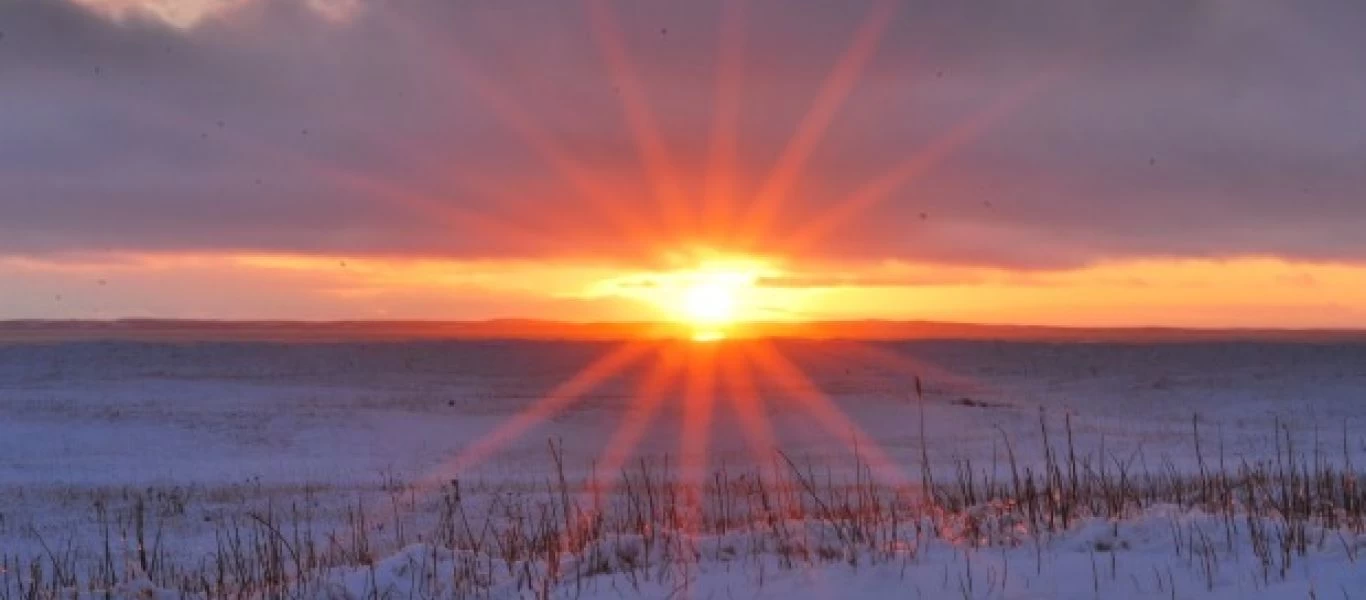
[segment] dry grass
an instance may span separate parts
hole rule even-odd
[[[26,551],[0,550],[0,600],[68,597],[77,592],[98,597],[147,585],[201,598],[304,598],[328,596],[339,582],[360,580],[366,597],[384,598],[393,560],[401,560],[413,596],[422,598],[485,597],[500,591],[543,598],[575,591],[595,577],[609,574],[631,587],[649,582],[686,586],[701,563],[723,561],[755,570],[804,568],[817,563],[845,563],[851,567],[915,563],[930,544],[947,544],[962,551],[968,569],[951,586],[964,598],[1005,583],[1002,573],[973,571],[974,553],[1002,547],[1031,548],[1041,555],[1052,539],[1089,519],[1123,520],[1162,505],[1215,516],[1223,525],[1216,531],[1172,520],[1171,550],[1201,571],[1211,590],[1227,556],[1249,550],[1264,584],[1282,578],[1311,550],[1339,542],[1355,561],[1356,544],[1347,542],[1366,531],[1366,497],[1349,454],[1345,429],[1341,456],[1299,450],[1282,426],[1273,437],[1274,460],[1232,463],[1205,439],[1198,417],[1190,424],[1197,448],[1194,469],[1183,469],[1166,459],[1151,467],[1142,453],[1117,457],[1104,451],[1080,452],[1073,444],[1070,418],[1054,424],[1041,416],[1042,462],[1020,464],[1010,437],[1001,430],[1002,458],[987,465],[959,462],[950,481],[936,481],[925,467],[921,486],[898,489],[878,482],[860,454],[838,472],[775,453],[769,466],[736,473],[723,467],[703,484],[683,484],[669,461],[641,461],[613,476],[569,482],[559,446],[550,444],[551,475],[533,489],[472,493],[456,479],[425,495],[393,475],[384,476],[379,494],[360,495],[335,518],[321,519],[306,494],[296,502],[225,513],[213,520],[213,547],[195,549],[166,534],[167,524],[184,517],[192,504],[212,496],[172,487],[100,495],[93,501],[89,530],[66,539],[100,540],[96,545],[47,540],[32,529],[35,545]],[[1094,544],[1092,578],[1115,570],[1117,541]],[[1158,586],[1172,585],[1170,574],[1153,573]]]

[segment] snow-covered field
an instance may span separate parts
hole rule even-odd
[[[1296,457],[1306,474],[1366,462],[1366,345],[1245,343],[1124,344],[949,342],[872,343],[795,341],[773,343],[812,384],[754,360],[742,341],[710,345],[675,343],[632,364],[534,427],[517,431],[484,460],[465,467],[471,445],[543,398],[616,345],[590,342],[428,341],[335,344],[95,342],[0,344],[0,598],[19,597],[34,563],[83,589],[169,592],[196,587],[181,580],[221,573],[225,531],[252,531],[283,543],[284,581],[296,576],[300,539],[354,551],[356,530],[366,530],[368,555],[333,561],[314,588],[294,588],[288,595],[453,596],[469,547],[443,548],[441,503],[456,492],[472,532],[519,505],[531,515],[559,502],[563,537],[585,513],[631,522],[630,499],[593,510],[589,483],[619,478],[598,472],[641,402],[643,381],[662,355],[683,361],[682,373],[620,467],[669,483],[685,482],[689,464],[730,491],[767,474],[771,486],[791,485],[792,528],[725,525],[713,515],[683,528],[672,515],[677,554],[642,548],[644,531],[613,533],[609,561],[570,577],[548,576],[545,561],[490,569],[476,587],[495,596],[1067,598],[1156,597],[1366,598],[1366,564],[1356,565],[1366,537],[1349,523],[1285,517],[1268,508],[1249,518],[1247,501],[1137,502],[1119,513],[1084,510],[1046,532],[1015,521],[1019,508],[983,492],[973,505],[930,514],[921,502],[924,454],[937,484],[953,487],[968,472],[984,487],[1009,487],[1008,451],[1041,482],[1052,462],[1098,481],[1227,472]],[[1256,546],[1303,525],[1307,534],[1294,559],[1268,568]],[[838,500],[869,509],[873,542],[854,544],[851,524],[832,518]],[[755,495],[747,489],[681,502],[703,515]],[[608,537],[566,545],[564,560],[578,569]],[[937,530],[965,516],[976,526],[991,521],[991,535],[955,536]],[[774,433],[772,449],[755,442],[753,412],[764,414]],[[699,456],[697,397],[714,397]],[[733,364],[743,364],[758,403],[733,382]],[[812,389],[829,399],[840,419],[821,411]],[[712,380],[695,375],[702,363],[717,366]],[[136,519],[143,520],[143,555],[137,552]],[[1349,505],[1316,512],[1354,514]],[[743,515],[773,515],[748,506]]]

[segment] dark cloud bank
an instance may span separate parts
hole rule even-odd
[[[648,221],[667,221],[651,191],[622,106],[622,86],[595,45],[588,13],[579,2],[365,1],[351,18],[337,21],[287,0],[256,0],[182,30],[136,14],[113,20],[59,0],[9,0],[0,7],[0,254],[119,250],[251,250],[499,257],[578,252],[632,260],[613,221],[595,212],[477,91],[460,65],[473,65],[584,170],[619,191],[614,200],[637,208]],[[824,256],[914,259],[1012,266],[1063,266],[1116,257],[1271,254],[1303,259],[1362,261],[1366,249],[1366,36],[1366,5],[1350,1],[962,2],[901,2],[877,49],[783,203],[776,232],[798,230],[844,196],[1049,71],[1060,74],[933,169],[837,230],[816,249]],[[737,198],[749,198],[782,150],[866,14],[867,3],[751,1],[744,11],[745,50],[739,110]],[[692,200],[703,192],[714,110],[723,5],[705,2],[621,2],[611,9],[655,119]],[[534,234],[508,235],[480,219],[488,215]],[[433,218],[449,207],[458,217]]]

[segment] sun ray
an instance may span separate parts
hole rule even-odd
[[[753,366],[743,351],[737,350],[721,363],[722,380],[728,393],[729,403],[739,421],[756,464],[762,466],[770,460],[778,447],[776,436],[765,410],[764,401],[755,384],[752,372]]]
[[[515,133],[553,169],[600,216],[609,222],[637,250],[653,252],[658,244],[659,229],[652,225],[631,206],[617,199],[618,195],[604,188],[570,156],[550,134],[536,124],[529,114],[523,111],[515,100],[493,81],[482,74],[472,60],[451,43],[443,49],[456,77],[479,97],[501,122]]]
[[[713,113],[704,186],[704,213],[701,233],[711,239],[728,240],[732,234],[731,230],[735,197],[735,177],[738,155],[738,126],[740,115],[744,69],[746,6],[748,0],[735,0],[723,3],[716,68],[717,76],[713,101]]]
[[[1059,71],[1054,70],[1035,77],[1012,93],[1005,95],[972,117],[932,140],[930,144],[905,159],[880,176],[870,181],[810,221],[808,225],[779,244],[789,254],[799,254],[823,240],[839,227],[882,202],[893,193],[923,175],[953,153],[976,140],[991,127],[1018,109],[1049,83],[1058,77]]]
[[[533,248],[553,249],[553,238],[474,210],[455,206],[439,201],[435,197],[365,175],[333,167],[315,167],[315,171],[348,188],[360,192],[366,198],[395,204],[426,217],[435,219],[443,224],[455,227],[471,227],[478,231],[488,231],[528,244]]]
[[[665,233],[684,236],[691,230],[693,217],[685,199],[676,167],[649,106],[649,102],[622,36],[620,27],[606,0],[584,0],[588,10],[593,37],[612,74],[612,79],[618,88],[625,118],[635,141],[656,199],[662,206],[668,229]]]
[[[383,140],[371,140],[371,144],[392,156],[400,156],[422,169],[422,175],[433,179],[432,185],[419,186],[424,189],[438,188],[444,191],[420,191],[418,186],[411,183],[404,185],[398,195],[408,208],[446,222],[474,225],[476,231],[488,230],[510,238],[530,249],[552,252],[566,252],[578,247],[564,229],[556,226],[547,211],[528,208],[528,197],[516,195],[501,185],[452,161],[432,158],[438,150],[425,145],[397,144]],[[452,205],[440,198],[455,198],[455,190],[487,200],[482,211]],[[381,182],[389,182],[392,178],[382,178]],[[387,194],[392,199],[394,189]]]
[[[413,144],[410,138],[399,144],[372,137],[368,142],[383,151],[383,155],[403,157],[405,161],[422,167],[425,174],[435,176],[438,185],[456,187],[490,200],[499,211],[497,215],[484,213],[485,223],[498,230],[507,231],[514,228],[520,231],[512,235],[521,243],[527,243],[530,247],[556,251],[572,250],[577,246],[564,229],[547,211],[534,207],[534,195],[516,195],[503,185],[462,166],[459,158],[451,157],[442,147],[429,144]],[[397,29],[401,39],[418,41],[423,46],[420,51],[431,52],[434,45],[426,36],[418,36],[406,22],[396,22],[389,25]],[[449,99],[454,99],[452,92],[443,80],[431,81]],[[461,211],[444,203],[437,203],[440,210],[426,212],[473,212],[466,209]],[[364,123],[357,121],[343,121],[343,125],[352,122],[357,130],[363,130]],[[431,197],[439,197],[443,194],[424,194]]]
[[[856,442],[873,470],[892,486],[903,489],[909,487],[911,480],[873,437],[868,434],[836,406],[803,372],[767,340],[757,340],[745,347],[751,351],[750,360],[775,382],[788,388],[793,396],[828,434],[836,439],[849,442],[851,446]]]
[[[710,437],[715,399],[716,356],[718,346],[711,344],[693,344],[689,349],[681,430],[680,477],[690,491],[705,484],[709,462]]]
[[[767,231],[808,160],[827,131],[836,114],[853,88],[866,64],[870,61],[884,32],[898,8],[898,3],[892,0],[875,0],[855,33],[849,45],[821,86],[815,100],[782,152],[776,164],[760,189],[745,215],[740,246],[747,248],[767,237]]]
[[[602,382],[621,372],[657,345],[643,340],[624,343],[594,361],[567,380],[556,387],[530,406],[502,422],[490,432],[470,443],[465,449],[441,465],[424,480],[439,484],[481,463],[511,441],[527,433],[536,426],[562,412]]]
[[[444,195],[421,191],[412,185],[395,184],[386,178],[379,178],[359,172],[326,165],[302,156],[295,159],[306,163],[306,168],[345,188],[358,192],[363,197],[371,201],[392,203],[412,212],[458,230],[468,229],[495,234],[499,237],[513,240],[529,249],[551,252],[567,250],[575,246],[557,236],[475,209],[459,206],[440,200]],[[479,188],[470,180],[459,182],[466,190],[475,193],[489,192]],[[507,194],[497,193],[491,196],[506,201]]]
[[[644,435],[659,413],[674,381],[682,369],[682,349],[673,344],[663,347],[648,376],[639,386],[626,415],[615,431],[602,452],[599,466],[606,482],[605,486],[594,483],[600,494],[610,494],[615,487],[619,472],[637,448]]]

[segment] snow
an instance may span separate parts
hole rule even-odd
[[[485,435],[614,346],[596,342],[179,343],[110,341],[0,345],[0,554],[42,556],[42,545],[98,546],[90,508],[98,499],[114,507],[136,494],[155,491],[167,544],[190,561],[214,550],[213,530],[245,510],[301,504],[310,507],[320,531],[342,526],[348,506],[386,503],[385,482],[422,482]],[[794,398],[799,383],[779,377],[755,380],[781,450],[793,459],[848,476],[857,432],[861,449],[875,447],[918,481],[921,451],[928,453],[936,476],[947,479],[962,462],[1005,474],[1005,439],[1025,465],[1042,462],[1042,418],[1056,447],[1063,443],[1067,418],[1079,453],[1193,472],[1197,464],[1193,423],[1199,422],[1203,460],[1233,465],[1273,459],[1276,427],[1282,426],[1299,451],[1366,464],[1366,345],[1254,343],[1110,344],[934,341],[869,343],[790,341],[776,344],[853,423],[848,435],[834,435]],[[691,539],[704,559],[648,581],[616,571],[584,577],[553,595],[574,597],[805,598],[955,597],[986,598],[1366,598],[1366,570],[1354,564],[1366,539],[1328,531],[1285,576],[1263,577],[1244,526],[1230,531],[1223,517],[1177,506],[1158,506],[1118,521],[1089,520],[1048,538],[1041,549],[1032,542],[973,549],[946,540],[927,542],[901,557],[785,565],[774,555],[728,557],[720,548],[754,539],[707,535]],[[493,496],[499,490],[534,489],[555,474],[546,439],[561,442],[570,479],[587,479],[631,406],[647,367],[635,365],[459,476],[472,495]],[[316,597],[362,597],[373,587],[404,598],[414,591],[413,564],[455,559],[428,543],[375,542],[384,557],[370,567],[336,568]],[[757,456],[733,405],[721,400],[715,408],[706,461],[735,472],[772,466],[772,456]],[[685,388],[668,393],[658,419],[645,431],[633,460],[678,460],[684,447]],[[1196,531],[1220,542],[1218,566],[1212,570],[1197,556],[1176,553],[1173,531]],[[132,576],[116,590],[127,598],[175,594]],[[925,381],[923,445],[919,403],[913,391],[915,374]],[[493,595],[531,595],[512,581],[498,581]],[[869,357],[895,351],[910,366],[896,367]]]
[[[1224,544],[1223,526],[1217,517],[1163,508],[1124,522],[1091,521],[1054,540],[1046,552],[1025,545],[970,552],[944,543],[883,562],[866,564],[850,561],[785,566],[772,556],[754,559],[721,550],[744,545],[736,536],[696,540],[703,560],[671,572],[628,576],[619,572],[587,577],[559,591],[566,597],[593,598],[648,597],[817,599],[838,598],[997,598],[1018,600],[1056,598],[1259,598],[1356,597],[1366,590],[1366,571],[1348,554],[1353,551],[1334,542],[1322,548],[1285,578],[1266,578],[1249,555],[1234,555],[1204,571],[1200,556],[1172,556],[1172,528],[1207,531]],[[342,573],[333,580],[329,595],[355,598],[355,590],[376,590],[380,596],[411,597],[428,571],[436,576],[422,585],[437,589],[451,589],[450,553],[420,545],[407,547],[369,569]],[[494,595],[517,596],[516,586],[506,585]],[[1366,535],[1350,542],[1356,550],[1366,548]],[[1249,541],[1234,538],[1233,547],[1244,547]]]

